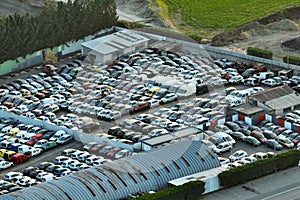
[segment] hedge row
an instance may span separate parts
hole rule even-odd
[[[273,55],[273,52],[271,51],[266,50],[254,47],[248,47],[247,50],[247,54],[250,55],[254,56],[268,59],[272,59]]]
[[[159,191],[153,194],[149,194],[136,198],[138,200],[168,200],[172,199],[181,200],[197,200],[205,190],[204,185],[205,187],[205,183],[201,181],[192,181],[176,187],[172,187],[164,190]]]
[[[292,56],[286,55],[288,56],[283,57],[283,62],[290,64],[299,65],[300,67],[300,57]]]
[[[260,160],[247,165],[246,165],[239,167],[230,169],[219,174],[220,184],[223,186],[228,187],[236,185],[242,184],[248,181],[265,176],[266,175],[276,172],[276,171],[285,169],[290,167],[297,166],[299,162],[300,152],[297,150],[292,150],[278,155],[272,158]]]

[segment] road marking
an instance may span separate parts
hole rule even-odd
[[[300,188],[300,186],[295,187],[288,190],[278,193],[263,199],[261,200],[265,200],[270,199],[274,197],[278,196],[282,194],[287,193],[289,192],[297,189]]]

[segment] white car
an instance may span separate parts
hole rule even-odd
[[[175,93],[170,93],[166,95],[160,100],[160,103],[167,103],[177,100],[178,97],[177,96]]]
[[[273,79],[265,79],[267,80],[262,80],[261,84],[262,82],[262,84],[270,87],[273,87],[279,84]]]
[[[233,76],[229,79],[228,83],[231,84],[236,84],[242,82],[243,78],[241,75],[235,75],[237,76]]]
[[[240,161],[244,164],[248,164],[256,161],[258,160],[254,157],[250,156],[245,156],[247,157],[243,157]]]
[[[30,155],[29,153],[30,157],[34,157],[41,154],[43,152],[41,148],[34,148],[34,147],[29,150]]]
[[[231,162],[230,161],[228,158],[222,157],[218,157],[219,161],[220,161],[221,165],[225,165]]]
[[[213,147],[213,151],[217,154],[220,154],[226,152],[226,151],[230,151],[233,147],[231,143],[229,142],[223,142],[219,144],[214,148]]]
[[[232,162],[234,162],[238,160],[240,160],[244,157],[248,156],[247,152],[246,152],[243,150],[239,150],[233,153],[233,154],[229,156],[229,160]]]
[[[9,168],[14,165],[13,162],[5,161],[0,161],[0,168],[1,170]]]

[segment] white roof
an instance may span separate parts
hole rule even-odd
[[[107,54],[121,50],[123,50],[129,47],[140,44],[141,43],[147,42],[149,39],[129,30],[124,30],[105,36],[89,41],[80,44],[84,47],[86,47],[95,51],[102,54]]]

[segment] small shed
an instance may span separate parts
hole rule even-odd
[[[134,32],[129,30],[122,30],[115,33],[98,38],[87,42],[81,43],[82,51],[82,55],[86,56],[88,62],[93,63],[91,64],[98,63],[108,63],[122,55],[137,51],[143,49],[147,47],[149,39]]]

